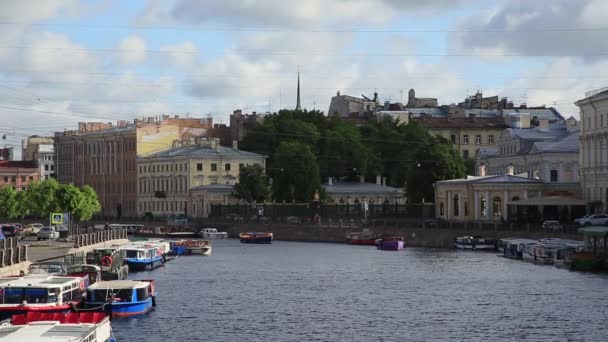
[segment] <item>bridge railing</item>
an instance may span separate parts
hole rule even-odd
[[[104,230],[90,233],[78,234],[74,235],[74,247],[77,248],[88,246],[113,240],[123,239],[127,239],[127,229],[113,229],[111,230]]]

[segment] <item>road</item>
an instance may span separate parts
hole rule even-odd
[[[49,259],[54,258],[62,257],[67,254],[70,248],[74,246],[74,242],[63,242],[50,240],[37,241],[36,237],[32,236],[24,239],[19,242],[20,245],[25,245],[29,246],[28,251],[28,258],[31,262],[35,262]]]

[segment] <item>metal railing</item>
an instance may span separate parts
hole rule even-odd
[[[9,266],[23,262],[28,261],[28,246],[18,246],[18,237],[10,237],[0,241],[0,267],[4,267]]]
[[[127,239],[127,229],[114,229],[112,230],[106,230],[89,233],[79,234],[74,235],[74,247],[77,248],[88,246],[113,240],[123,239]]]

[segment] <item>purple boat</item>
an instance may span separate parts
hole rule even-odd
[[[390,237],[386,238],[376,239],[376,247],[381,250],[388,250],[395,251],[400,250],[405,248],[405,246],[404,237]]]

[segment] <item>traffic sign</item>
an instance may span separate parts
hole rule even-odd
[[[63,224],[63,213],[52,213],[51,216],[51,224]]]

